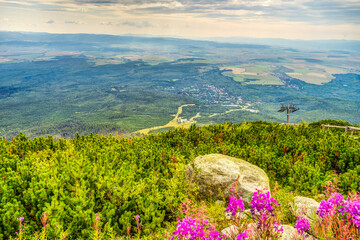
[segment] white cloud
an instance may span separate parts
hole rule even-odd
[[[82,24],[80,25],[86,24],[86,23],[82,21],[77,21],[67,20],[63,22],[66,24]]]
[[[108,21],[104,21],[100,22],[101,25],[105,25],[110,26],[116,25],[116,23]]]
[[[204,37],[209,36],[237,36],[276,37],[310,39],[342,38],[353,39],[360,39],[360,0],[354,0],[215,0],[22,0],[0,0],[0,14],[4,23],[5,19],[11,19],[8,24],[0,24],[0,29],[15,30],[61,32],[90,32],[115,34],[136,33],[144,33],[156,35],[175,35]],[[31,28],[25,27],[25,23],[38,25]],[[296,26],[295,33],[292,27]]]

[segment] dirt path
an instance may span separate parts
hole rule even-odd
[[[189,119],[191,120],[188,121],[194,121],[195,118],[201,117],[200,113],[197,113],[196,115]]]
[[[161,126],[157,126],[140,130],[134,133],[148,135],[151,131],[164,128],[171,127],[175,127],[173,128],[180,127],[186,128],[190,127],[191,124],[195,124],[197,122],[193,119],[201,117],[200,113],[198,113],[194,116],[190,118],[187,122],[183,123],[178,123],[177,121],[182,113],[183,107],[189,106],[193,106],[196,104],[186,104],[179,107],[178,106],[178,110],[174,118],[169,122],[165,125]],[[217,115],[224,115],[231,112],[236,111],[243,111],[247,109],[249,107],[247,106],[243,106],[242,108],[236,109],[231,109],[222,113],[215,113],[209,116],[209,117],[213,117]]]
[[[209,117],[213,117],[219,115],[224,115],[231,112],[236,111],[243,111],[247,109],[249,107],[247,106],[243,106],[242,108],[238,109],[231,109],[227,111],[226,111],[223,113],[215,113],[209,116]]]
[[[168,127],[178,127],[182,126],[187,127],[188,124],[189,126],[194,123],[197,123],[195,122],[193,120],[193,119],[197,117],[200,117],[200,113],[197,113],[196,116],[192,117],[190,120],[191,122],[191,120],[194,122],[185,123],[178,123],[177,121],[179,117],[180,114],[182,113],[183,107],[189,106],[193,106],[196,104],[186,104],[179,107],[178,106],[178,110],[174,118],[175,119],[173,119],[165,125],[161,126],[157,126],[145,129],[140,130],[134,133],[138,133],[146,135],[150,132],[154,130],[155,130]]]

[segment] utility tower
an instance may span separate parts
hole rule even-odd
[[[278,112],[285,112],[283,111],[287,110],[287,123],[289,123],[289,114],[298,110],[300,109],[298,108],[297,107],[296,109],[295,104],[285,103],[280,103],[281,105],[280,111],[279,109]]]

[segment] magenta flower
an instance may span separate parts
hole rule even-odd
[[[20,217],[16,219],[19,220],[21,223],[24,219],[24,217]]]
[[[200,223],[200,220],[186,216],[183,220],[178,220],[177,228],[173,233],[173,235],[177,236],[177,239],[186,239],[193,240],[197,239],[214,240],[221,240],[221,238],[219,232],[213,226],[207,227]],[[202,221],[202,223],[208,223],[208,221]],[[174,240],[174,237],[169,238]]]
[[[345,201],[341,193],[336,192],[334,193],[333,193],[329,199],[321,201],[319,209],[318,208],[317,213],[320,217],[324,218],[323,217],[338,213],[343,214],[343,215],[347,214],[347,216],[350,220],[352,222],[359,228],[360,228],[360,200],[356,199],[352,201],[349,198]]]
[[[228,209],[227,207],[226,211],[231,213],[232,216],[235,216],[237,211],[238,210],[243,211],[245,209],[243,201],[241,197],[238,198],[238,200],[235,196],[231,196],[229,199]]]
[[[263,227],[269,228],[268,218],[266,214],[261,214],[258,219],[257,226],[258,230],[259,229]]]
[[[253,193],[253,197],[251,203],[251,211],[252,215],[267,213],[269,213],[273,215],[274,207],[274,205],[280,205],[275,198],[271,197],[269,191],[265,192],[267,193],[255,192]]]
[[[209,221],[204,219],[203,221],[202,219],[202,223],[205,225],[208,225],[209,223]]]
[[[136,215],[135,217],[136,221],[139,221],[140,217],[140,215]]]
[[[273,229],[276,236],[281,236],[281,235],[283,232],[283,227],[280,223],[275,221],[273,224]]]
[[[339,212],[341,213],[344,212],[344,208],[340,208],[338,207],[342,207],[344,199],[343,198],[342,194],[341,194],[337,192],[333,193],[329,199],[325,200],[321,200],[319,208],[316,213],[321,217],[324,217],[332,214],[335,213],[335,209],[339,208],[338,211]]]
[[[297,220],[294,228],[296,228],[299,234],[303,234],[310,229],[310,224],[308,219],[304,218],[298,218],[298,220]]]
[[[202,235],[201,231],[203,227],[199,227],[196,222],[196,220],[186,216],[184,219],[178,221],[177,227],[176,231],[173,232],[173,234],[177,236],[181,239],[181,238],[190,239],[195,239],[197,235]]]
[[[246,231],[243,232],[242,232],[237,236],[236,240],[244,240],[248,238],[249,237]]]
[[[214,240],[221,239],[219,232],[214,228],[216,227],[211,226],[210,229],[207,239],[206,237],[203,239]]]
[[[360,227],[360,201],[358,200],[356,201],[352,201],[348,200],[346,204],[346,210],[349,214],[351,216],[351,220],[359,229]]]

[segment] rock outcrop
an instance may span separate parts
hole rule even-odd
[[[299,238],[295,238],[299,235],[297,235],[297,231],[293,226],[287,225],[282,225],[283,229],[283,232],[281,237],[280,240],[288,240],[301,239]]]
[[[230,226],[226,228],[221,231],[221,235],[225,235],[230,238],[232,239],[236,239],[237,235],[239,234],[239,230],[237,226],[233,225]]]
[[[195,158],[193,163],[190,163],[187,167],[187,178],[192,181],[196,182],[199,186],[199,194],[202,199],[210,198],[222,200],[223,198],[227,199],[229,196],[229,191],[233,183],[237,180],[237,190],[243,199],[245,206],[249,208],[253,193],[259,189],[264,189],[262,188],[270,189],[268,177],[264,171],[258,167],[243,160],[220,154],[210,154]]]
[[[294,199],[294,204],[296,209],[296,213],[297,215],[301,215],[305,217],[311,221],[316,213],[320,205],[320,203],[315,200],[311,198],[296,196]]]

